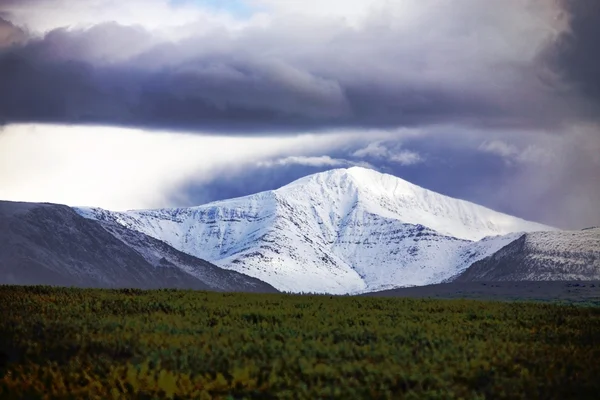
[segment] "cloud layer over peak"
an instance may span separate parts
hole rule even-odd
[[[424,187],[526,218],[562,227],[581,227],[600,224],[600,59],[597,42],[600,35],[600,1],[594,0],[143,0],[0,0],[0,198],[85,204],[119,208],[190,205],[272,189],[307,174],[340,166],[364,165],[397,175]],[[105,149],[102,154],[92,154],[91,148]]]
[[[570,31],[568,12],[578,11],[551,0],[511,0],[484,3],[477,0],[443,1],[350,1],[341,6],[334,1],[312,6],[309,2],[246,1],[254,12],[241,19],[225,7],[216,11],[206,2],[133,1],[89,0],[68,8],[65,0],[0,1],[4,23],[21,24],[34,34],[27,43],[6,49],[0,54],[0,118],[7,122],[95,123],[195,130],[295,132],[300,129],[328,129],[338,127],[391,127],[449,122],[481,126],[544,127],[567,123],[580,116],[580,111],[589,99],[581,97],[580,86],[570,85],[571,74],[556,71],[574,67],[561,64],[563,52],[578,52],[578,46],[555,44]]]

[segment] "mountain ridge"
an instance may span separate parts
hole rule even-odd
[[[179,251],[156,239],[107,221],[102,222],[85,219],[68,206],[48,203],[29,203],[0,201],[0,284],[32,285],[36,284],[67,286],[111,288],[123,287],[147,289],[170,288],[224,291],[255,291],[276,292],[271,286],[254,278],[220,268],[210,263]]]
[[[581,280],[600,280],[600,228],[587,228],[576,231],[542,232],[525,233],[495,253],[474,263],[463,272],[448,281],[452,282],[499,281],[558,281]]]
[[[363,168],[354,167],[347,169],[336,169],[300,178],[278,189],[193,207],[115,212],[94,208],[75,208],[83,216],[101,221],[112,221],[164,241],[178,250],[212,262],[221,267],[238,271],[270,283],[280,290],[337,293],[356,293],[388,286],[405,286],[435,283],[460,273],[473,262],[492,254],[516,238],[514,232],[556,229],[509,216],[463,200],[458,200],[421,188],[402,179]]]
[[[295,180],[277,189],[264,191],[244,196],[214,201],[199,205],[187,207],[174,207],[151,209],[132,209],[118,212],[122,213],[139,212],[152,212],[185,209],[191,210],[228,205],[232,203],[243,203],[249,200],[260,199],[294,190],[314,182],[323,183],[323,179],[341,177],[343,182],[348,183],[350,177],[357,187],[353,188],[356,192],[355,201],[359,200],[359,192],[365,190],[365,181],[372,180],[379,186],[379,193],[383,195],[392,191],[395,195],[399,188],[408,197],[415,196],[419,200],[430,197],[441,199],[449,199],[454,202],[461,204],[465,207],[473,209],[480,213],[484,211],[499,219],[500,225],[507,225],[507,220],[515,222],[516,226],[524,225],[530,229],[533,225],[537,230],[559,230],[548,225],[530,221],[503,213],[467,200],[453,198],[421,187],[403,179],[387,173],[381,173],[371,169],[357,166],[346,168],[338,168],[319,173],[308,175]],[[495,236],[520,231],[513,227],[503,230],[499,227],[489,227],[487,233],[478,236],[469,231],[464,237],[456,232],[447,232],[443,229],[436,229],[437,222],[429,220],[429,224],[425,224],[421,221],[416,220],[409,215],[402,215],[406,218],[403,222],[417,225],[422,224],[441,233],[448,234],[455,237],[473,241],[482,239],[487,236]],[[73,207],[83,212],[87,209],[101,209],[97,207]],[[390,190],[393,184],[395,190]],[[422,205],[428,201],[421,201]],[[382,212],[381,208],[375,209]],[[418,202],[412,201],[413,205]]]

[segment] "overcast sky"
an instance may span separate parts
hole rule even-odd
[[[390,173],[427,188],[529,219],[565,228],[581,228],[600,224],[600,139],[600,2],[594,0],[147,0],[0,0],[0,199],[54,202],[119,209],[187,206],[279,187],[301,176],[333,168],[360,165]]]

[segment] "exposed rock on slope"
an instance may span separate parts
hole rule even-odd
[[[457,282],[480,281],[553,281],[600,280],[600,227],[578,231],[538,232],[524,234],[517,239],[490,256],[476,262],[462,273],[452,280]]]
[[[182,288],[210,290],[275,291],[271,286],[254,278],[219,268],[207,262],[180,252],[157,240],[137,232],[130,231],[119,225],[107,223],[103,224],[81,217],[70,207],[51,204],[0,202],[0,284],[39,284],[88,287]]]

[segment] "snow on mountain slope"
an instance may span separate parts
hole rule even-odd
[[[512,242],[497,252],[475,263],[452,281],[462,282],[473,281],[549,281],[600,280],[600,227],[578,231],[542,232],[536,232],[520,235],[519,239]]]
[[[273,287],[252,277],[221,268],[175,249],[163,242],[109,221],[94,221],[83,218],[68,206],[55,204],[42,204],[0,201],[0,284],[29,285],[34,284],[87,287],[156,289],[161,288],[176,288],[202,290],[260,292],[277,292]]]
[[[354,167],[347,169],[339,169],[304,177],[278,190],[278,192],[290,192],[296,198],[304,200],[303,193],[309,192],[326,194],[326,188],[338,188],[340,182],[347,182],[346,187],[352,191],[353,197],[344,192],[336,192],[338,198],[330,196],[330,200],[341,202],[359,199],[361,204],[371,213],[406,223],[423,225],[445,235],[468,240],[478,240],[486,236],[502,235],[514,232],[545,231],[553,228],[497,212],[479,205],[467,201],[455,199],[420,187],[397,177],[361,167]],[[311,196],[310,201],[316,197]]]
[[[97,222],[107,231],[139,254],[151,265],[157,269],[176,268],[194,278],[205,285],[206,290],[211,290],[231,292],[250,292],[273,293],[278,292],[271,286],[255,278],[229,270],[220,268],[210,263],[177,250],[162,241],[156,239],[137,231],[132,230],[111,221]]]
[[[120,212],[112,212],[99,209],[77,209],[80,214],[93,219],[113,221],[161,240],[181,251],[268,282],[280,290],[338,293],[352,293],[389,287],[420,285],[437,282],[457,274],[474,262],[495,252],[519,236],[489,238],[477,243],[472,242],[488,236],[505,235],[514,232],[549,230],[553,228],[505,215],[465,201],[455,199],[426,190],[396,177],[357,167],[338,169],[305,177],[278,189],[240,198],[215,202],[198,207]]]

